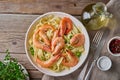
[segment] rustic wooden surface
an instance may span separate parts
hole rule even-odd
[[[105,3],[106,3],[110,0],[0,0],[0,12],[3,13],[18,13],[22,14],[20,13],[33,14],[40,14],[51,11],[61,11],[76,15],[80,15],[80,12],[81,14],[83,8],[87,5],[91,3],[93,3],[101,1]]]
[[[5,55],[5,50],[8,49],[10,50],[12,56],[17,58],[19,62],[25,66],[28,71],[30,75],[31,80],[41,80],[43,73],[40,72],[34,68],[28,60],[26,56],[24,48],[24,44],[25,34],[29,26],[33,20],[37,18],[40,14],[51,11],[61,11],[69,13],[78,18],[79,18],[83,8],[88,4],[101,1],[107,4],[108,0],[0,0],[0,60],[2,60]],[[111,70],[106,72],[103,72],[99,70],[95,65],[91,78],[91,80],[120,80],[120,68],[119,70],[120,64],[120,57],[114,57],[104,52],[107,52],[105,47],[103,51],[102,55],[106,55],[110,57],[111,58],[113,62],[113,66]],[[83,66],[78,69],[78,70],[71,74],[63,77],[55,77],[55,80],[73,80],[73,78],[77,77]],[[111,34],[108,38],[108,39],[113,36],[115,35],[119,35],[120,37],[119,30],[120,28],[114,30],[112,27],[112,30]],[[115,14],[113,15],[117,15],[118,16],[120,12],[120,9],[120,8],[116,9],[119,11],[118,13],[114,13],[113,9],[116,8],[115,4],[109,9],[109,10]],[[90,36],[94,36],[92,32],[89,32]],[[119,5],[117,2],[116,4]],[[116,18],[120,19],[119,17]],[[91,39],[93,38],[91,37],[90,37]],[[119,26],[118,24],[117,26]]]

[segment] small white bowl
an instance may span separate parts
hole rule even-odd
[[[111,67],[112,66],[112,62],[109,57],[105,56],[100,57],[97,61],[97,65],[100,70],[105,71],[109,70]]]
[[[118,36],[116,36],[112,38],[108,41],[107,45],[107,49],[110,54],[114,56],[120,56],[120,53],[112,53],[110,50],[109,46],[112,40],[116,39],[120,39],[120,37]]]

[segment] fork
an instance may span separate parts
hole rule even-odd
[[[95,51],[99,44],[102,38],[104,31],[105,30],[99,30],[101,31],[97,31],[92,41],[90,48],[90,52],[91,54],[94,50]],[[78,80],[83,80],[83,79],[85,75],[86,70],[88,65],[88,61],[87,61],[83,69],[79,75],[77,79]],[[90,54],[90,56],[91,56],[91,55]]]
[[[105,30],[99,30],[101,31],[97,31],[93,39],[91,44],[92,44],[90,47],[90,48],[92,51],[96,50],[96,49],[98,46],[102,38],[104,31]]]

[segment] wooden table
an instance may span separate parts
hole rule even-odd
[[[25,53],[24,44],[25,34],[28,28],[32,21],[42,14],[51,11],[62,11],[71,14],[79,19],[83,8],[87,5],[91,3],[96,2],[102,1],[102,2],[106,3],[109,1],[107,0],[0,0],[0,54],[0,60],[2,60],[5,55],[5,53],[6,49],[10,49],[8,50],[10,51],[12,56],[17,58],[20,63],[24,65],[29,73],[31,80],[41,80],[43,73],[40,72],[32,66],[32,65],[28,60]],[[120,80],[120,57],[114,57],[104,52],[107,52],[106,47],[106,43],[102,53],[100,54],[109,56],[112,60],[113,61],[113,65],[112,69],[106,72],[103,72],[99,70],[95,65],[91,78],[91,80]],[[55,80],[73,80],[73,78],[77,77],[79,72],[81,71],[83,66],[81,67],[73,73],[69,75],[62,77],[55,77]],[[111,28],[111,32],[110,35],[107,40],[113,36],[114,35],[119,35],[120,37],[120,28],[116,29],[116,26],[115,28]],[[112,7],[110,5],[109,10],[115,15],[116,15],[115,17],[119,15],[118,13],[114,13],[114,8],[116,8],[115,4],[114,6],[113,4]],[[95,32],[89,32],[90,37],[91,40]],[[119,7],[118,9],[120,13],[120,11]],[[120,17],[116,17],[119,19],[120,19]],[[118,4],[117,2],[116,4]]]

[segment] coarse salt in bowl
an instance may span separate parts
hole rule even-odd
[[[112,62],[109,57],[105,56],[100,57],[97,61],[97,65],[100,70],[105,71],[109,70],[111,67],[112,66]]]

